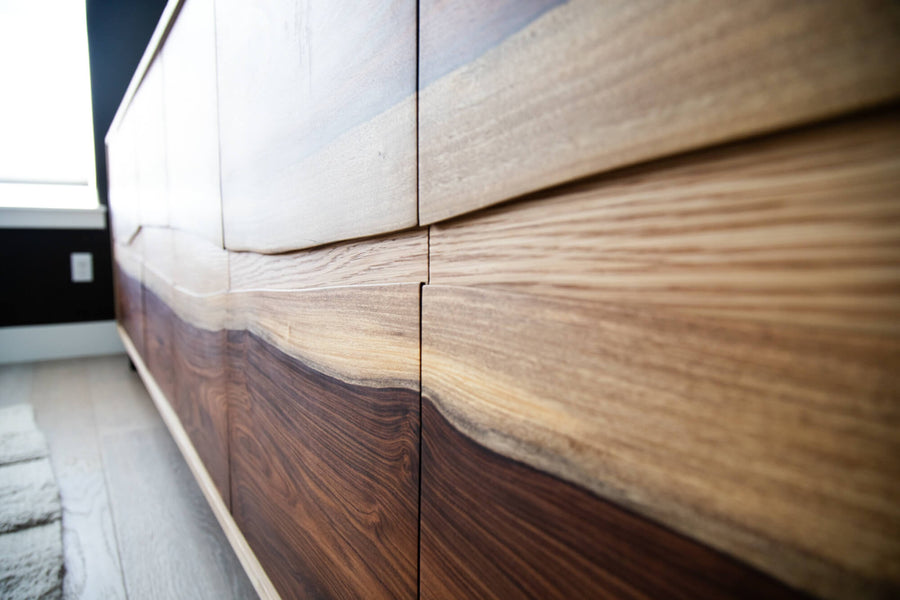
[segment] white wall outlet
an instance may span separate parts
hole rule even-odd
[[[93,282],[93,262],[91,253],[79,252],[75,252],[70,254],[71,270],[71,274],[72,282]]]

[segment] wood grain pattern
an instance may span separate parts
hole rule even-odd
[[[894,336],[823,327],[698,316],[678,309],[639,302],[596,302],[468,288],[426,286],[423,293],[422,388],[455,426],[490,449],[566,479],[754,565],[791,584],[826,597],[875,596],[899,589],[900,513],[894,500],[900,490],[897,388],[900,341]]]
[[[164,65],[163,76],[166,146],[166,169],[170,210],[170,226],[192,232],[220,247],[223,245],[220,188],[215,45],[215,18],[212,0],[191,0],[184,3],[166,39],[159,59]]]
[[[427,224],[580,177],[708,145],[831,116],[895,99],[900,91],[900,68],[894,57],[900,54],[900,12],[896,3],[884,1],[794,3],[777,0],[723,6],[710,0],[673,4],[652,0],[596,3],[589,0],[573,0],[547,12],[488,51],[419,91],[420,223]],[[452,58],[439,49],[453,20],[465,19],[465,28],[493,41],[500,17],[511,21],[536,13],[530,2],[517,11],[498,12],[494,3],[479,4],[479,12],[455,10],[452,4],[432,0],[421,3],[422,71],[427,74]]]
[[[270,0],[250,4],[236,0],[220,0],[216,5],[223,213],[226,245],[229,249],[280,252],[402,229],[416,224],[416,4],[411,0],[385,2]]]
[[[160,416],[168,429],[208,503],[255,590],[262,600],[278,600],[279,596],[236,524],[210,476],[183,427],[177,415],[124,329],[119,326],[119,334],[129,356],[133,361]],[[246,592],[243,597],[250,597]]]
[[[253,335],[247,333],[245,374],[248,392],[245,401],[231,405],[232,493],[233,515],[283,598],[318,597],[414,598],[416,594],[418,511],[418,391],[403,388],[354,386],[325,375],[288,356]],[[417,353],[411,353],[406,359],[417,366]],[[417,320],[417,311],[408,314],[409,320]]]
[[[143,356],[151,372],[167,398],[175,398],[176,391],[175,368],[174,322],[177,317],[167,303],[149,288],[145,286],[143,290],[143,300],[145,331],[144,348]]]
[[[192,326],[176,317],[173,324],[175,356],[175,395],[171,398],[173,407],[199,456],[210,475],[226,506],[230,506],[230,482],[228,436],[228,389],[226,349],[227,349],[226,331],[209,331]]]
[[[390,236],[342,243],[280,255],[262,255],[250,252],[233,252],[229,254],[230,289],[235,291],[246,290],[297,290],[320,287],[377,284],[425,282],[428,276],[428,230],[418,229]]]
[[[804,597],[753,569],[615,505],[573,485],[489,451],[455,430],[426,399],[422,402],[421,598],[442,598],[767,598]]]
[[[470,285],[601,302],[660,304],[695,314],[896,334],[900,329],[900,148],[900,111],[892,110],[654,163],[537,195],[532,199],[431,228],[430,282],[437,284]]]
[[[113,276],[115,297],[116,317],[142,351],[144,347],[144,313],[142,283],[142,264],[134,251],[115,243],[114,248],[114,261]]]
[[[164,111],[162,63],[157,59],[150,66],[128,110],[128,120],[134,120],[137,167],[138,212],[141,225],[158,226],[167,226],[169,222],[169,206],[166,163],[165,112]]]
[[[419,347],[419,284],[394,284],[390,285],[341,287],[295,292],[242,292],[228,294],[228,329],[248,331],[316,371],[352,384],[379,387],[402,387],[418,390],[418,363]]]

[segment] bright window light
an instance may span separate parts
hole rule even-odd
[[[98,204],[93,146],[90,80],[86,23],[85,2],[76,0],[0,0],[0,141],[0,206],[40,208],[96,208]]]

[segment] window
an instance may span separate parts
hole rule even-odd
[[[0,0],[0,207],[61,208],[96,208],[98,204],[94,158],[89,64],[86,25],[85,4],[76,0]]]

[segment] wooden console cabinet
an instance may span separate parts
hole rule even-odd
[[[107,136],[118,319],[129,352],[262,598],[686,598],[759,597],[884,598],[900,594],[900,11],[894,2],[543,1],[171,0]]]

